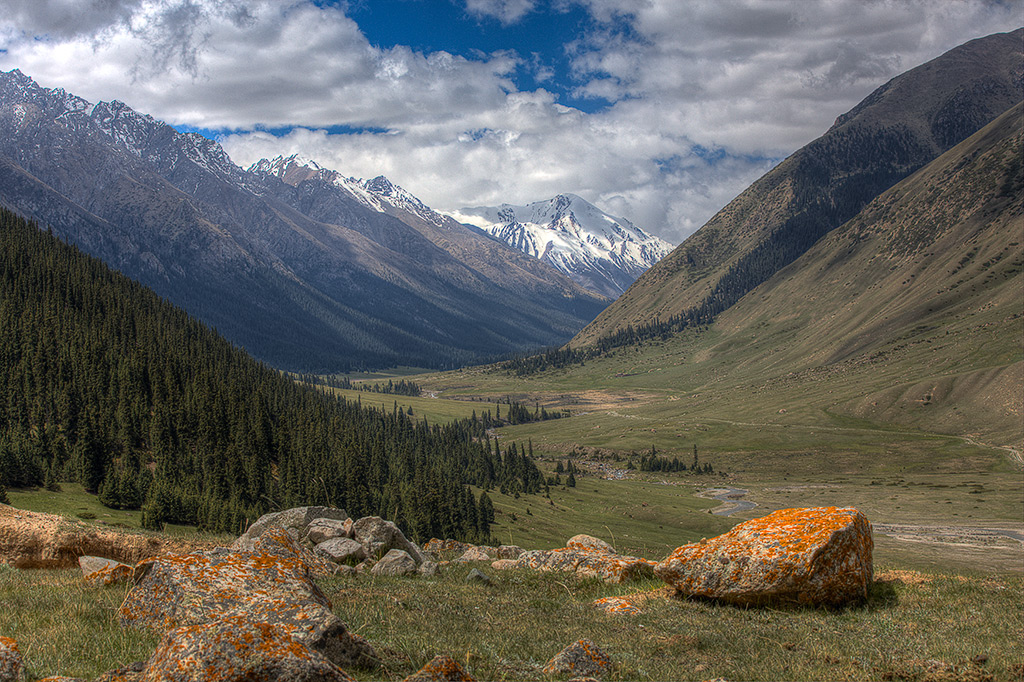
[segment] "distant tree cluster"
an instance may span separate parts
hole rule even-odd
[[[440,426],[418,422],[398,410],[366,408],[301,385],[263,365],[148,290],[7,211],[0,211],[0,367],[5,382],[0,387],[0,487],[57,486],[56,481],[79,481],[107,506],[142,510],[144,526],[157,529],[167,522],[197,525],[205,529],[235,532],[267,511],[305,504],[327,504],[343,507],[353,516],[377,514],[394,520],[414,538],[451,537],[472,541],[487,541],[494,511],[486,492],[475,497],[468,485],[488,489],[497,486],[520,493],[538,493],[541,475],[529,456],[513,445],[503,453],[486,438],[485,419],[471,418]]]

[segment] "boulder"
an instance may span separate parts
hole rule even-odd
[[[397,549],[391,549],[385,556],[375,563],[373,567],[370,571],[371,575],[386,576],[397,576],[412,575],[417,573],[417,566],[416,562],[407,552]]]
[[[352,682],[353,678],[342,669],[303,642],[296,625],[256,623],[243,616],[230,616],[219,620],[199,625],[176,628],[165,634],[147,664],[142,678],[143,682],[201,682],[212,680],[223,682]]]
[[[335,537],[317,544],[314,551],[318,554],[337,564],[347,563],[351,561],[360,562],[366,558],[365,550],[362,544],[350,538],[342,537]]]
[[[825,507],[779,510],[762,518],[742,523],[724,535],[680,547],[656,567],[655,574],[682,595],[705,597],[740,605],[754,605],[771,602],[794,603],[808,605],[841,605],[866,598],[873,576],[872,559],[873,543],[870,524],[862,513],[852,508]]]
[[[418,567],[418,572],[421,576],[428,577],[432,577],[438,575],[440,572],[440,567],[435,561],[426,560]]]
[[[129,581],[133,575],[134,567],[130,565],[121,563],[116,560],[87,555],[79,557],[79,565],[82,571],[85,582],[92,585],[103,586]]]
[[[412,557],[417,565],[421,564],[425,559],[423,553],[415,544],[408,540],[397,526],[391,522],[375,516],[362,518],[353,523],[353,538],[362,544],[368,558],[380,558],[393,549],[402,550]]]
[[[491,567],[496,570],[502,570],[521,567],[521,565],[516,559],[500,559],[492,562]]]
[[[405,678],[402,682],[475,682],[475,678],[469,675],[455,660],[448,656],[438,655],[417,672]]]
[[[424,550],[433,554],[438,554],[448,552],[460,554],[473,547],[473,545],[450,539],[440,540],[442,539],[432,538],[424,546]]]
[[[567,548],[584,551],[599,552],[614,554],[616,553],[613,547],[604,541],[596,537],[584,534],[578,534],[569,539],[566,544]]]
[[[612,662],[609,656],[588,639],[580,639],[565,648],[550,660],[543,670],[546,675],[562,674],[580,677],[585,676],[598,676],[610,670]]]
[[[22,656],[14,639],[0,636],[0,682],[21,682],[23,671],[23,663]]]
[[[346,625],[331,612],[330,602],[311,579],[309,567],[301,556],[301,548],[284,529],[270,529],[258,539],[253,552],[234,552],[223,548],[198,554],[163,556],[141,562],[135,569],[136,581],[119,610],[122,624],[153,628],[162,632],[185,626],[196,626],[240,617],[251,623],[268,627],[288,627],[292,638],[317,651],[339,666],[371,666],[377,660],[373,650],[363,639],[348,632]]]
[[[258,519],[232,544],[231,548],[237,550],[252,551],[254,542],[264,533],[271,528],[281,528],[287,530],[296,539],[303,537],[308,525],[316,519],[334,519],[342,521],[349,518],[344,510],[328,507],[299,507],[282,511],[265,514]]]
[[[472,547],[468,549],[459,557],[454,561],[459,562],[491,561],[491,557],[481,547]]]
[[[350,538],[351,519],[340,520],[331,518],[316,518],[306,528],[303,540],[314,546],[334,538]],[[346,523],[348,523],[348,527],[346,530]]]

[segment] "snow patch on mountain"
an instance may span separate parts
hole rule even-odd
[[[478,227],[518,249],[547,262],[590,290],[616,298],[647,269],[670,252],[672,245],[657,237],[647,233],[626,219],[613,217],[577,195],[561,194],[551,199],[520,206],[506,204],[496,207],[465,208],[449,213],[455,220]]]

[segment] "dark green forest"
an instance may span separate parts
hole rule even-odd
[[[143,510],[143,525],[158,529],[165,523],[194,524],[204,529],[236,532],[265,512],[305,504],[327,504],[344,508],[352,517],[375,514],[394,520],[413,538],[448,537],[472,541],[487,541],[494,512],[486,493],[477,498],[468,485],[526,494],[540,492],[544,481],[529,455],[514,444],[503,451],[485,433],[491,415],[433,426],[400,412],[363,407],[298,383],[255,360],[149,290],[8,211],[0,210],[0,371],[5,379],[0,395],[0,487],[59,487],[60,481],[79,481],[110,507]]]

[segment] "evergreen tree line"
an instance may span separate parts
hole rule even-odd
[[[236,532],[267,511],[307,504],[326,504],[345,508],[353,517],[375,514],[395,520],[410,536],[423,539],[433,536],[485,541],[494,510],[485,493],[476,498],[468,486],[513,488],[524,493],[537,492],[540,472],[514,445],[503,453],[487,439],[483,419],[467,419],[441,426],[418,422],[399,411],[363,407],[296,383],[252,358],[150,291],[5,210],[0,210],[0,371],[7,380],[0,389],[0,486],[13,488],[77,481],[111,507],[142,510],[143,524],[156,529],[167,523],[195,524],[205,529]]]
[[[374,382],[353,382],[349,377],[342,375],[325,376],[310,374],[301,374],[298,379],[307,384],[347,390],[355,390],[380,394],[399,395],[411,397],[420,397],[423,389],[413,381],[403,379],[397,382],[390,380],[385,384]]]

